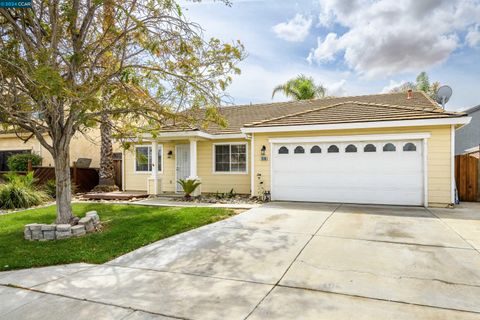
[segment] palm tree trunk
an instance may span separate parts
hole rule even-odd
[[[115,184],[115,174],[113,160],[113,149],[111,133],[111,122],[109,118],[107,108],[101,116],[101,123],[100,127],[101,137],[101,155],[99,175],[99,185],[94,188],[94,191],[104,192],[115,191],[119,189]],[[108,31],[108,29],[113,27],[113,5],[112,0],[106,0],[104,3],[104,16],[103,27],[104,31]]]
[[[101,155],[99,175],[99,185],[95,187],[94,191],[99,191],[104,192],[115,191],[119,189],[115,184],[115,173],[113,161],[113,148],[111,132],[111,124],[107,113],[102,114],[100,129],[101,137]]]

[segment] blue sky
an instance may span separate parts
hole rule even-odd
[[[187,18],[201,25],[206,35],[229,41],[240,40],[245,46],[248,56],[241,64],[242,74],[234,78],[234,83],[227,89],[236,104],[270,102],[273,87],[301,73],[311,76],[318,82],[326,86],[330,95],[353,95],[385,92],[391,87],[406,81],[412,81],[420,71],[427,71],[431,80],[450,85],[454,93],[446,109],[461,110],[480,104],[480,0],[311,0],[299,1],[277,0],[234,0],[231,7],[218,2],[208,0],[200,3],[182,2]],[[280,94],[274,101],[287,100]]]

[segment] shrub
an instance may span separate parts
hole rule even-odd
[[[56,182],[54,179],[50,179],[49,181],[48,179],[42,187],[42,190],[49,196],[54,199],[56,198]],[[71,191],[72,195],[75,195],[77,193],[78,187],[78,186],[72,183],[71,187]]]
[[[236,193],[233,188],[228,192],[222,193],[216,192],[215,197],[220,200],[223,199],[230,199],[235,197],[236,195]]]
[[[56,198],[56,181],[53,179],[51,179],[47,181],[46,182],[43,186],[43,188],[44,192],[50,196],[52,198]]]
[[[49,199],[48,195],[44,192],[36,189],[34,183],[33,172],[31,172],[24,176],[23,176],[12,173],[7,174],[4,176],[6,183],[0,186],[0,208],[5,209],[28,208],[32,206],[38,205]]]
[[[42,157],[38,155],[34,154],[18,154],[10,156],[7,160],[7,165],[10,171],[27,171],[28,167],[28,163],[30,159],[31,161],[33,166],[35,166],[40,165],[42,161]]]
[[[185,198],[188,199],[192,198],[191,197],[191,194],[195,191],[198,186],[202,183],[195,179],[179,179],[178,182],[182,187],[183,190],[185,194]]]

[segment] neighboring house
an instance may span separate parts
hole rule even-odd
[[[458,155],[477,151],[478,155],[478,148],[480,144],[480,105],[476,106],[466,110],[463,112],[472,118],[470,123],[462,127],[457,129],[455,134],[456,136],[455,154]]]
[[[18,153],[34,153],[40,155],[43,159],[42,166],[54,166],[54,162],[51,155],[40,143],[37,138],[32,138],[25,142],[14,133],[0,133],[0,171],[8,171],[7,160],[10,155]],[[98,167],[100,162],[100,135],[98,129],[92,130],[88,133],[88,138],[81,134],[75,135],[71,142],[70,151],[70,159],[72,163],[79,158],[86,158],[93,159],[89,167]],[[30,134],[24,133],[20,133],[21,136],[25,138],[30,136]]]
[[[260,196],[269,191],[273,200],[356,203],[411,205],[447,205],[454,202],[454,130],[470,121],[465,114],[445,111],[423,93],[415,92],[408,96],[403,93],[385,94],[227,107],[220,108],[220,113],[227,119],[229,127],[210,126],[207,130],[193,129],[189,130],[173,129],[159,133],[156,138],[142,137],[143,142],[124,152],[124,185],[126,190],[144,190],[152,194],[169,193],[182,191],[176,181],[181,178],[197,178],[202,181],[201,192],[211,193],[228,191],[232,188],[238,193]]]

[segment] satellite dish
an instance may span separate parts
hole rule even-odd
[[[442,85],[437,91],[436,96],[436,102],[442,105],[442,108],[445,109],[445,105],[449,100],[453,92],[452,88],[446,85]]]

